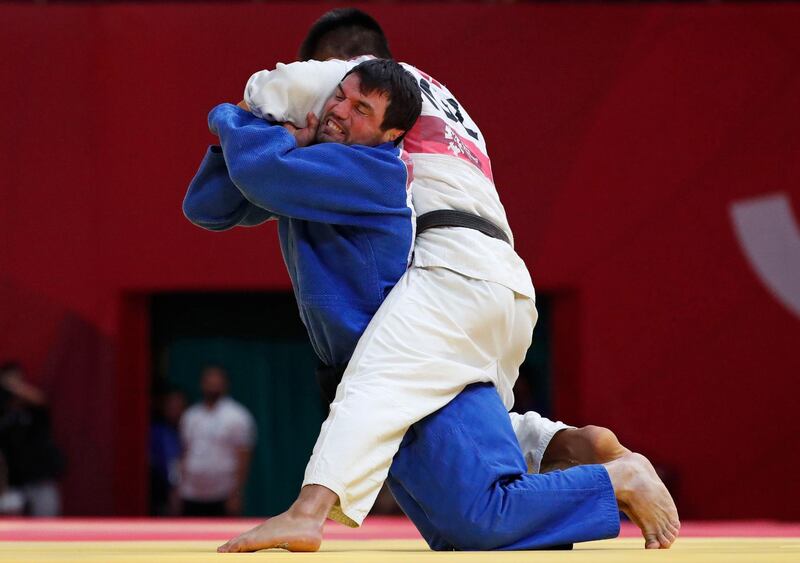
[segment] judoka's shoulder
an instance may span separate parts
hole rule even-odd
[[[404,151],[392,142],[388,142],[375,146],[353,145],[348,146],[354,159],[360,159],[374,163],[375,167],[383,168],[392,173],[405,169],[407,163],[403,160]]]
[[[392,164],[396,161],[400,161],[402,150],[391,142],[387,142],[374,146],[369,146],[356,144],[350,145],[339,143],[322,143],[311,145],[316,151],[344,157],[352,159],[362,160],[372,159],[380,161],[385,161]]]
[[[357,151],[383,158],[400,158],[402,150],[392,142],[386,142],[381,144],[373,146],[360,145],[356,144],[354,145],[349,145],[349,147]],[[339,145],[343,147],[348,145]]]

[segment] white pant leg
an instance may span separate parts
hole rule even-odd
[[[523,414],[510,412],[511,423],[524,456],[529,473],[539,473],[543,456],[548,444],[557,432],[564,429],[575,428],[560,421],[553,421],[543,417],[534,411],[529,411]]]
[[[493,382],[509,408],[512,400],[511,389],[530,343],[537,312],[532,300],[496,283],[469,278],[443,268],[412,268],[405,274],[378,311],[359,342],[338,389],[328,417],[323,425],[306,472],[303,485],[318,484],[335,491],[341,500],[329,517],[351,526],[360,525],[372,506],[404,434],[411,425],[449,403],[466,385],[477,382]]]

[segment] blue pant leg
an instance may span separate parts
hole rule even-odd
[[[439,533],[427,517],[422,509],[401,485],[394,479],[390,473],[387,479],[387,483],[395,499],[402,510],[415,525],[432,550],[439,551],[453,551],[454,547],[448,543],[446,539]]]
[[[526,466],[507,413],[494,388],[489,384],[476,384],[468,387],[448,405],[413,426],[414,436],[398,451],[391,468],[392,477],[418,508],[417,513],[425,516],[425,525],[438,532],[446,543],[463,550],[548,548],[570,543],[615,537],[619,531],[618,508],[606,469],[599,465],[587,465],[541,475],[526,474]]]
[[[404,513],[415,525],[432,550],[441,551],[453,551],[454,547],[446,541],[432,524],[423,510],[393,476],[390,468],[389,474],[386,481],[393,496]],[[400,445],[399,452],[403,452],[415,438],[415,431],[413,427],[408,429]],[[395,455],[405,455],[399,453]]]

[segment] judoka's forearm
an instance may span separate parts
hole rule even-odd
[[[269,213],[252,205],[240,192],[230,179],[220,147],[212,146],[208,151],[189,187],[183,203],[184,216],[196,225],[209,230],[224,230],[237,225],[250,226],[266,221],[271,217]]]

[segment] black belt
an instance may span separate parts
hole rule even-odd
[[[417,218],[417,235],[429,229],[440,227],[462,227],[476,230],[484,234],[493,238],[498,239],[510,244],[510,240],[504,231],[494,223],[477,215],[466,212],[454,210],[437,210],[423,214]]]

